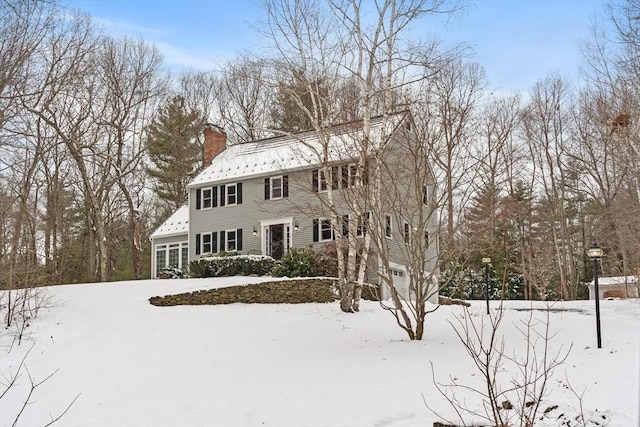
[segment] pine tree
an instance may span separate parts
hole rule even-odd
[[[188,111],[183,97],[175,96],[163,107],[147,129],[147,149],[149,157],[153,165],[147,168],[147,172],[155,181],[154,190],[160,199],[167,203],[168,210],[173,210],[181,206],[187,199],[187,185],[202,168],[202,146],[200,142],[201,129],[205,121],[203,115],[199,112],[194,110]]]

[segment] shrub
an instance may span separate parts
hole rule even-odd
[[[168,268],[164,268],[158,273],[157,277],[160,279],[178,279],[182,278],[186,276],[182,270],[178,268],[170,267],[166,267]]]
[[[316,253],[311,249],[301,249],[291,248],[284,256],[279,264],[273,270],[272,275],[278,277],[313,277],[322,275],[321,264]]]
[[[198,278],[211,277],[220,277],[242,275],[266,275],[271,272],[275,264],[274,259],[268,256],[254,255],[237,255],[224,253],[219,256],[203,258],[191,262],[189,270],[192,277]]]

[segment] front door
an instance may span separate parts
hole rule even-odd
[[[271,257],[277,260],[281,259],[284,253],[284,224],[277,224],[275,225],[269,225],[269,231],[268,252]]]

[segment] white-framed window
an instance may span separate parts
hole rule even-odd
[[[395,276],[400,277],[404,277],[404,272],[401,270],[395,269],[391,269],[392,275]]]
[[[186,269],[188,266],[188,242],[181,242],[175,243],[157,245],[155,251],[155,265],[156,275],[164,269],[167,268],[171,268]]]
[[[328,177],[326,172],[322,170],[319,170],[319,181],[320,179],[319,186],[319,190],[320,192],[324,192],[328,191],[328,187],[329,177]]]
[[[237,243],[237,232],[236,228],[231,230],[226,230],[225,235],[226,233],[226,239],[225,250],[228,252],[232,252],[238,250]]]
[[[208,209],[212,208],[213,194],[213,189],[210,187],[206,188],[202,188],[202,203],[201,208],[204,209]]]
[[[429,231],[425,230],[424,235],[424,239],[425,249],[428,250],[430,249],[430,238]]]
[[[174,268],[178,268],[180,264],[180,245],[179,243],[169,244],[168,257],[168,261],[167,265],[170,267]]]
[[[429,195],[428,186],[426,185],[423,186],[423,190],[422,201],[423,205],[428,205],[429,203]]]
[[[349,220],[350,216],[347,214],[343,215],[342,216],[341,222],[342,228],[342,237],[348,237],[349,235]]]
[[[363,214],[358,218],[357,226],[357,230],[356,235],[358,236],[362,236],[366,234],[368,229],[368,225],[370,218],[370,212],[367,212]]]
[[[331,225],[330,220],[326,219],[322,219],[320,222],[320,231],[319,235],[320,237],[320,241],[325,241],[332,240],[333,238],[333,231]]]
[[[282,198],[283,182],[282,176],[277,176],[279,177],[274,177],[270,178],[271,184],[271,199],[277,199]]]
[[[391,215],[386,214],[385,217],[385,237],[390,238],[392,238],[392,219]]]
[[[334,233],[331,224],[330,220],[325,218],[313,219],[313,242],[321,242],[330,241],[334,239]]]
[[[183,244],[181,247],[181,257],[180,264],[183,268],[187,267],[189,263],[188,258],[189,260],[189,249],[187,244]]]
[[[264,192],[264,200],[277,199],[288,198],[288,175],[282,175],[273,177],[265,178],[264,185],[265,185]]]
[[[224,187],[226,187],[226,205],[228,206],[237,205],[238,203],[238,190],[237,185],[238,184],[234,183],[232,184],[228,184]]]
[[[156,274],[158,274],[162,269],[166,267],[166,261],[167,261],[166,257],[166,253],[167,245],[159,245],[157,246],[156,247]]]
[[[342,180],[342,184],[343,188],[348,188],[355,187],[359,181],[359,177],[357,164],[352,163],[342,167],[342,171],[343,175]]]
[[[203,235],[202,233],[201,244],[201,253],[204,254],[212,253],[212,237],[211,233],[204,233]]]

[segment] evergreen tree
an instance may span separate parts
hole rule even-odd
[[[175,96],[161,109],[147,130],[147,149],[149,157],[153,165],[147,168],[147,172],[155,181],[154,190],[160,199],[166,202],[168,210],[173,210],[181,206],[187,199],[187,185],[202,168],[202,145],[200,141],[201,129],[205,122],[204,117],[198,110],[187,110],[184,97]]]

